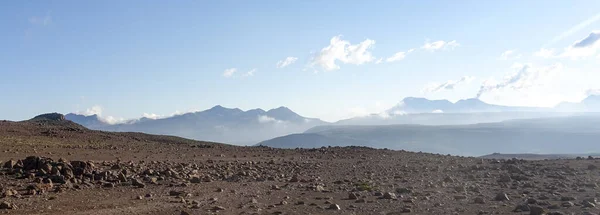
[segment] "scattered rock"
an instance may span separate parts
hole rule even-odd
[[[17,207],[13,204],[9,202],[5,201],[4,201],[0,203],[0,209],[17,209]]]
[[[389,192],[385,192],[382,197],[384,199],[397,199],[396,195],[393,193]]]
[[[326,209],[333,210],[341,210],[340,206],[336,204],[330,204],[328,208]]]
[[[510,199],[506,193],[498,193],[495,198],[496,201],[509,201]]]

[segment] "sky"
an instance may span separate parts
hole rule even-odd
[[[246,110],[256,108],[268,109],[286,106],[301,115],[331,121],[383,111],[393,106],[406,97],[457,100],[477,97],[490,104],[549,107],[563,101],[577,102],[600,89],[600,0],[583,1],[536,0],[526,1],[310,1],[124,1],[66,1],[2,1],[0,7],[0,119],[23,120],[45,112],[97,114],[112,122],[145,116],[158,117],[207,109],[216,105]]]

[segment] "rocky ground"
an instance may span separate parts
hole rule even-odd
[[[512,159],[507,160],[485,159],[354,147],[286,150],[263,147],[237,147],[214,143],[192,141],[178,138],[131,133],[112,133],[93,131],[59,120],[38,120],[23,122],[0,122],[0,214],[289,214],[599,214],[600,210],[596,198],[600,198],[600,160],[592,158],[529,161]]]

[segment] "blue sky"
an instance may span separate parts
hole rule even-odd
[[[482,88],[480,100],[496,104],[534,106],[551,106],[561,101],[577,101],[600,88],[599,55],[600,1],[266,1],[175,1],[153,2],[133,1],[8,1],[0,3],[0,101],[0,119],[22,120],[44,112],[63,112],[98,113],[110,120],[137,118],[143,115],[166,116],[178,113],[206,109],[218,104],[242,109],[288,107],[302,115],[331,121],[386,110],[408,96],[455,100],[475,97]]]

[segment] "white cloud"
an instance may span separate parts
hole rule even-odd
[[[437,50],[446,49],[453,49],[461,45],[455,40],[450,41],[448,42],[441,40],[440,41],[430,42],[426,42],[421,48],[432,52]]]
[[[245,77],[254,76],[254,73],[258,70],[255,68],[253,69],[252,69],[244,74],[244,75],[241,76]]]
[[[118,118],[111,116],[103,116],[103,109],[100,105],[95,105],[90,108],[88,108],[84,111],[83,112],[77,111],[76,113],[81,115],[88,116],[96,115],[100,121],[110,124],[114,124],[126,122],[127,120],[123,118]]]
[[[105,117],[101,117],[100,120],[109,124],[117,124],[127,122],[127,120],[123,118],[117,118],[112,116],[109,116]]]
[[[523,54],[518,54],[517,55],[516,50],[508,50],[504,52],[503,52],[500,57],[501,60],[507,60],[512,58],[517,59],[523,56],[521,55]]]
[[[29,18],[29,20],[30,24],[37,25],[41,25],[45,26],[51,24],[52,22],[52,17],[48,15],[42,17],[38,17],[34,16]]]
[[[230,68],[225,70],[224,69],[223,76],[223,77],[228,78],[233,77],[234,73],[238,70],[235,68]]]
[[[555,56],[555,51],[552,49],[548,49],[542,48],[533,54],[535,55],[533,56],[545,58],[550,58]]]
[[[347,64],[359,65],[371,62],[375,60],[375,57],[371,54],[370,50],[375,43],[374,40],[367,39],[358,44],[352,44],[348,41],[341,39],[341,35],[335,36],[330,40],[330,45],[324,48],[311,59],[310,66],[318,66],[327,71],[330,71],[340,69],[340,67],[337,63],[337,61]]]
[[[432,113],[444,113],[443,110],[441,110],[437,109],[437,110],[432,111]]]
[[[263,115],[259,115],[261,116],[258,116],[258,122],[261,123],[281,123],[284,121],[278,120],[277,119],[267,116]]]
[[[562,40],[578,32],[596,22],[600,20],[600,13],[593,16],[574,26],[568,30],[562,33],[558,36],[554,38],[547,44],[544,46],[552,45],[557,42]]]
[[[600,49],[600,31],[593,31],[586,37],[576,42],[572,45],[566,48],[564,52],[559,56],[563,57],[567,57],[576,59],[585,57],[594,56]]]
[[[497,81],[493,79],[489,79],[484,82],[481,87],[477,95],[478,99],[482,94],[496,90],[507,89],[518,90],[527,89],[536,86],[546,84],[546,81],[550,80],[556,72],[560,71],[563,67],[561,63],[557,63],[552,65],[544,67],[536,67],[531,64],[516,64],[512,66],[515,72],[507,76],[501,81]]]
[[[276,65],[277,68],[283,68],[288,66],[296,62],[299,59],[296,57],[287,57],[286,59],[278,61]]]
[[[143,113],[143,117],[151,119],[158,119],[164,117],[162,116],[157,114],[151,113]]]
[[[383,58],[378,59],[375,63],[376,64],[381,64],[383,62]]]
[[[257,69],[255,68],[248,71],[247,72],[240,75],[236,75],[236,74],[238,71],[238,69],[236,68],[232,68],[224,70],[223,75],[223,77],[228,78],[248,77],[254,76],[255,72],[256,74]]]
[[[101,106],[97,105],[94,106],[90,108],[87,108],[85,112],[81,113],[86,116],[97,115],[102,115],[103,110]]]
[[[432,93],[441,91],[446,90],[451,90],[455,88],[457,86],[463,84],[468,84],[472,82],[475,78],[476,77],[470,76],[465,76],[460,79],[455,81],[456,80],[449,80],[443,83],[431,83],[426,86],[422,91],[424,93]]]
[[[406,56],[408,54],[414,51],[414,49],[411,49],[405,52],[398,52],[393,55],[385,60],[387,61],[385,62],[393,62],[403,60]]]
[[[585,94],[586,96],[595,95],[600,95],[600,89],[588,89]]]

